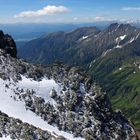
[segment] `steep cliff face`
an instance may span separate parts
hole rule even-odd
[[[17,51],[15,42],[11,36],[7,34],[6,35],[2,32],[4,31],[0,31],[0,48],[3,49],[13,57],[16,57],[17,55]]]
[[[12,139],[31,140],[53,140],[57,139],[66,140],[64,139],[73,140],[113,140],[136,140],[137,138],[134,130],[129,121],[122,115],[120,111],[114,112],[111,107],[111,105],[106,93],[102,92],[100,87],[99,87],[91,80],[89,76],[84,73],[77,68],[68,66],[60,63],[54,64],[50,66],[46,67],[42,66],[36,66],[23,61],[13,57],[4,50],[0,49],[0,112],[0,136],[3,137],[8,136]]]

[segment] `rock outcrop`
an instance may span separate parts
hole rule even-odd
[[[0,31],[0,49],[4,49],[5,51],[13,57],[16,57],[17,55],[17,51],[15,42],[12,37],[13,36],[11,36],[7,34],[6,35],[2,32],[4,31]]]

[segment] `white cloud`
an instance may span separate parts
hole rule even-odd
[[[74,17],[73,20],[76,21],[78,20],[78,17]]]
[[[14,16],[15,18],[26,17],[37,17],[47,15],[51,15],[56,14],[69,12],[70,11],[67,7],[61,6],[49,5],[47,6],[42,8],[42,9],[35,11],[30,11],[32,10],[28,11],[24,11]]]
[[[140,11],[140,7],[123,7],[122,10],[125,11]]]
[[[106,19],[105,17],[98,16],[93,19],[96,21],[102,21]]]

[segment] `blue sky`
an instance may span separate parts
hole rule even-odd
[[[114,20],[127,21],[140,20],[140,0],[0,0],[0,23],[5,23],[26,22],[39,22],[54,23],[61,22],[59,23],[84,22],[107,21]]]

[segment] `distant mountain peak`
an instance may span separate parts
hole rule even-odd
[[[123,30],[127,28],[128,30],[135,29],[137,28],[135,27],[130,24],[123,24],[115,23],[111,23],[113,24],[109,25],[107,29],[111,31],[113,30],[117,31],[119,28],[119,30]]]
[[[110,24],[108,28],[110,29],[114,29],[118,27],[120,24],[118,23],[114,23]]]

